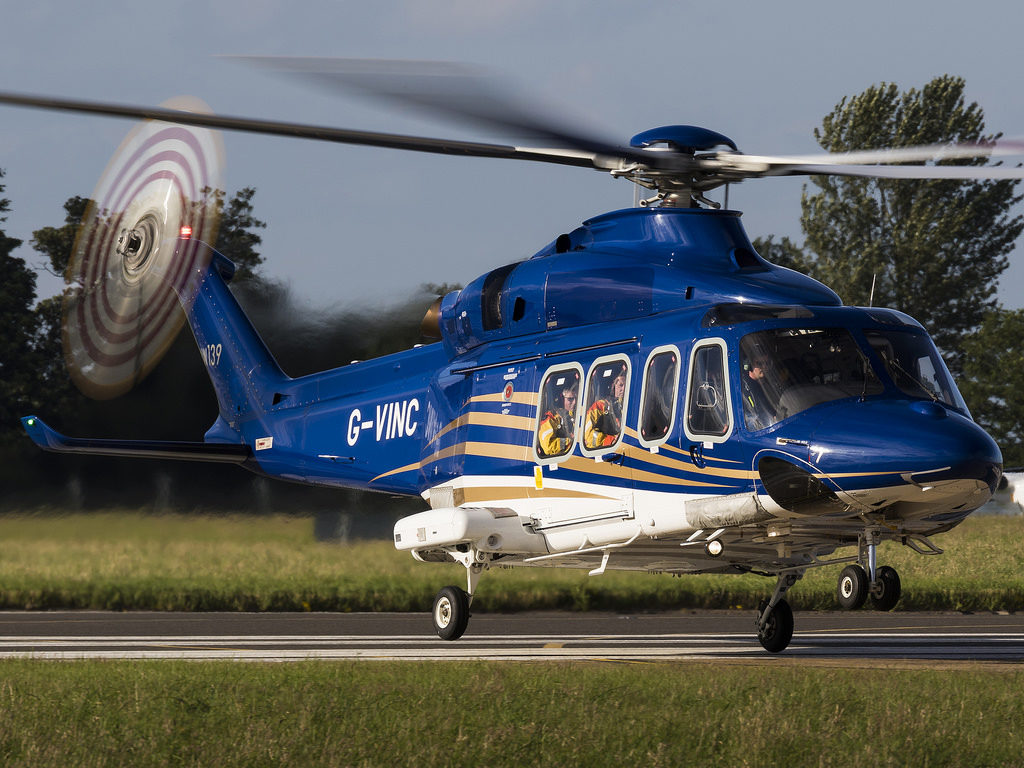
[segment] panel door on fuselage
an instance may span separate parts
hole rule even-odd
[[[541,370],[532,451],[534,482],[530,492],[532,515],[541,530],[633,517],[632,470],[627,455],[635,438],[628,425],[634,422],[636,356],[626,351],[606,350],[599,354],[569,356]]]
[[[736,373],[736,354],[724,338],[696,339],[689,350],[680,400],[679,446],[686,454],[687,466],[685,494],[692,497],[739,493],[749,488],[750,474],[745,467],[749,463],[741,432],[737,426],[738,403],[734,401],[732,380]]]

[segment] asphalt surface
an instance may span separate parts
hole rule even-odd
[[[1016,664],[1024,661],[1024,614],[962,613],[881,613],[866,611],[795,613],[796,631],[789,648],[778,656],[763,651],[755,636],[753,612],[707,611],[642,614],[570,613],[474,614],[462,640],[445,642],[435,636],[427,613],[388,614],[384,613],[336,614],[314,613],[0,612],[0,656],[54,659],[105,658],[161,658],[246,660],[359,659],[455,660],[475,659],[530,660],[593,660],[634,662],[695,659],[794,659],[844,663],[875,660],[934,662],[996,662]]]

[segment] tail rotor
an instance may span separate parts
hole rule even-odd
[[[222,183],[223,150],[220,133],[209,129],[147,120],[135,127],[123,141],[100,178],[78,234],[66,275],[67,288],[64,295],[63,341],[66,363],[72,379],[82,392],[95,399],[111,399],[128,391],[157,365],[186,320],[177,296],[210,258],[210,250],[201,244],[216,242]],[[196,99],[180,98],[166,103],[164,107],[208,113],[210,109]],[[182,247],[177,238],[190,235],[192,241]]]

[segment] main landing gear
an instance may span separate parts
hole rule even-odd
[[[440,638],[446,640],[456,640],[463,635],[468,625],[470,600],[467,592],[455,586],[445,586],[435,597],[432,614],[435,630]]]
[[[439,591],[435,598],[432,611],[432,617],[435,630],[441,639],[452,641],[459,639],[466,631],[470,614],[470,607],[475,589],[481,575],[489,566],[486,555],[471,550],[467,553],[449,552],[466,567],[468,591],[455,586],[446,586]]]
[[[846,566],[840,574],[837,587],[837,596],[840,606],[846,610],[854,610],[862,607],[869,596],[875,609],[882,611],[890,611],[901,597],[901,582],[897,571],[889,566],[876,567],[876,538],[870,532],[860,538],[858,563]]]
[[[762,602],[759,608],[757,620],[757,637],[762,646],[771,653],[778,653],[785,649],[791,641],[794,630],[794,619],[792,609],[783,597],[786,591],[801,578],[802,573],[779,574],[775,591],[770,599]]]

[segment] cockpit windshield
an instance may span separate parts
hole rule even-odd
[[[924,334],[911,331],[883,330],[868,330],[864,332],[872,347],[884,363],[889,376],[900,390],[911,397],[937,401],[967,413],[967,407],[952,380],[945,365],[930,339]]]
[[[741,376],[744,419],[747,430],[754,431],[767,428],[781,420],[821,403],[851,397],[879,394],[885,389],[858,344],[848,330],[841,328],[806,329],[802,328],[785,328],[756,332],[743,337],[740,344],[742,372]]]

